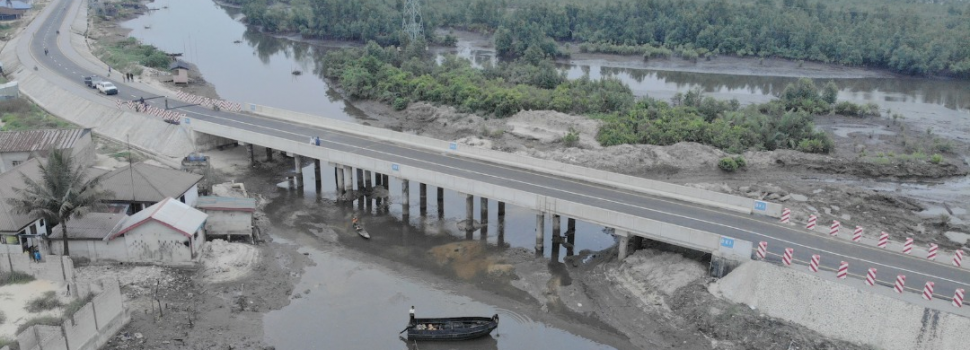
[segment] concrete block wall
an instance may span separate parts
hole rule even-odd
[[[381,138],[427,149],[456,153],[468,157],[538,171],[549,172],[562,176],[583,181],[598,183],[622,189],[681,200],[741,212],[780,217],[783,208],[780,204],[765,202],[764,210],[757,210],[754,199],[674,184],[548,160],[468,146],[456,145],[450,142],[417,135],[340,121],[327,119],[318,116],[255,104],[249,104],[249,112],[277,119],[316,126],[367,137]]]
[[[20,271],[31,275],[36,278],[54,281],[73,281],[74,276],[73,269],[73,263],[70,257],[56,256],[48,256],[41,262],[33,262],[28,255],[22,254],[0,254],[0,271]]]
[[[636,235],[702,251],[712,252],[718,249],[720,238],[719,234],[687,228],[641,217],[618,212],[604,208],[595,200],[581,202],[558,199],[479,181],[471,177],[460,177],[421,168],[399,166],[397,171],[393,170],[392,163],[364,156],[311,145],[304,142],[292,141],[260,134],[250,131],[226,127],[205,121],[193,121],[194,127],[198,130],[243,142],[256,144],[287,152],[302,155],[329,163],[343,164],[384,173],[397,178],[403,178],[464,193],[504,202],[509,204],[561,215],[629,232]]]
[[[11,260],[11,256],[17,254],[13,253],[0,253],[0,273],[8,273],[12,271]]]
[[[121,294],[119,284],[115,281],[102,283],[102,291],[94,297],[92,304],[95,314],[98,315],[98,332],[104,332],[115,325],[116,321],[124,316],[124,311],[123,298]]]
[[[65,321],[62,326],[67,339],[69,350],[77,350],[89,348],[94,340],[97,332],[97,321],[95,317],[95,312],[93,307],[93,303],[88,303],[76,312],[72,318]]]
[[[19,345],[21,350],[67,350],[66,342],[60,327],[56,326],[37,325],[31,327],[17,335]]]

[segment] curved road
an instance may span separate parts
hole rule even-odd
[[[795,248],[795,259],[805,265],[812,254],[821,254],[821,267],[834,270],[840,261],[850,262],[849,272],[857,278],[864,278],[867,268],[877,267],[880,284],[891,285],[897,274],[907,275],[907,289],[921,292],[925,281],[935,281],[937,297],[950,298],[956,288],[967,288],[970,284],[970,271],[909,256],[809,233],[801,229],[781,225],[768,218],[742,215],[683,202],[621,191],[603,185],[581,182],[555,176],[451,156],[425,150],[408,148],[386,141],[370,139],[251,115],[212,111],[206,108],[192,106],[179,109],[189,117],[303,142],[311,136],[320,136],[324,142],[323,146],[366,156],[492,183],[535,193],[588,204],[682,226],[716,233],[754,242],[768,241],[771,260],[778,261],[785,247]],[[39,64],[39,70],[52,71],[71,82],[54,79],[61,86],[88,99],[97,99],[96,90],[83,91],[82,77],[89,75],[106,76],[107,68],[93,72],[85,68],[94,66],[75,51],[66,40],[62,40],[63,49],[55,44],[58,38],[57,29],[77,4],[53,2],[45,11],[50,11],[49,16],[40,15],[30,26],[36,28],[36,34],[30,38],[29,53]],[[118,73],[113,73],[110,78],[119,89],[119,97],[125,99],[157,96],[132,85],[117,81]],[[162,101],[150,100],[156,107],[165,108]],[[77,34],[62,30],[60,36]],[[185,105],[179,101],[172,105]],[[29,28],[23,35],[33,31]]]

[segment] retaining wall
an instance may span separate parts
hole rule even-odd
[[[74,281],[74,269],[73,262],[70,257],[50,255],[43,258],[42,262],[33,262],[28,255],[22,254],[0,254],[0,272],[6,272],[17,271],[27,273],[39,279],[55,281]]]
[[[107,343],[110,338],[128,322],[129,318],[124,308],[123,300],[117,280],[105,279],[81,288],[73,288],[86,292],[94,292],[98,293],[91,301],[76,312],[70,319],[66,320],[59,326],[32,326],[17,335],[21,350],[95,350]]]
[[[790,269],[761,262],[747,262],[712,286],[712,291],[732,301],[749,305],[768,315],[799,324],[830,337],[887,350],[909,350],[964,349],[970,342],[970,318],[930,308],[919,303],[943,303],[942,307],[949,307],[945,301],[924,302],[917,294],[906,293],[899,298],[915,298],[915,300],[902,300]],[[890,294],[891,289],[877,286]]]
[[[577,180],[598,183],[621,189],[628,190],[746,213],[780,217],[783,207],[779,204],[679,185],[543,159],[468,146],[422,136],[325,118],[318,116],[255,104],[248,104],[250,112],[276,119],[305,124],[366,137],[383,139],[431,150],[454,153],[470,158],[542,172],[550,173]],[[761,206],[756,206],[757,202],[763,203],[763,211]]]

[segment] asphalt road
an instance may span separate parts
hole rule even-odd
[[[622,191],[605,186],[447,155],[441,153],[399,146],[388,141],[376,140],[248,115],[214,111],[199,106],[189,106],[178,109],[189,117],[303,142],[314,136],[322,137],[323,146],[410,166],[419,167],[567,200],[600,206],[604,208],[696,229],[712,232],[754,242],[768,241],[770,261],[779,261],[785,247],[794,248],[796,260],[805,265],[812,254],[821,254],[821,267],[833,270],[837,268],[840,261],[850,262],[849,273],[863,279],[868,268],[878,268],[878,281],[891,286],[897,274],[907,275],[907,288],[921,291],[925,281],[935,281],[937,297],[950,298],[956,288],[967,288],[970,284],[970,271],[872,247],[855,244],[808,232],[799,228],[781,225],[768,218],[742,215],[683,202]],[[29,45],[30,54],[39,62],[39,70],[50,70],[72,81],[77,86],[62,86],[70,91],[79,91],[82,97],[94,99],[96,90],[87,93],[76,88],[83,85],[82,76],[99,75],[113,81],[119,90],[118,98],[135,100],[141,97],[149,98],[156,96],[115,79],[121,76],[115,71],[107,78],[107,66],[101,71],[91,71],[82,67],[91,63],[76,64],[84,59],[71,47],[63,52],[55,43],[58,35],[55,31],[68,13],[67,5],[62,2],[50,4],[52,14],[42,20]],[[154,106],[164,108],[164,102],[160,100],[149,100]],[[170,101],[171,106],[181,106],[185,103]],[[260,83],[253,81],[253,89],[260,89]],[[60,35],[79,35],[61,31]],[[73,83],[60,81],[61,85]]]

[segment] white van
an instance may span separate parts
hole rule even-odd
[[[118,93],[118,91],[116,87],[113,83],[106,81],[101,81],[96,84],[96,88],[102,93],[103,93],[107,95],[114,95]]]

